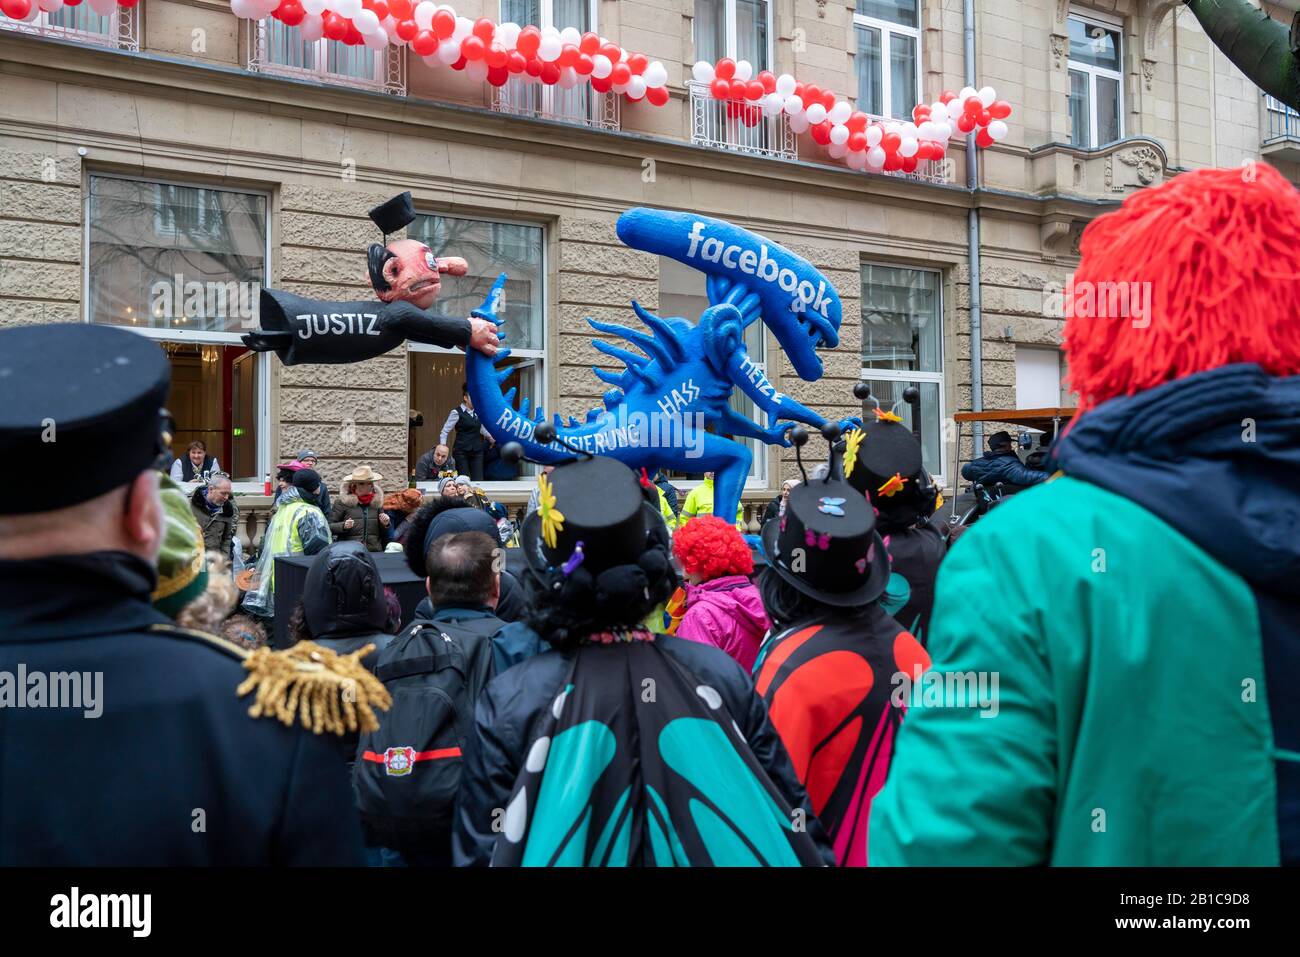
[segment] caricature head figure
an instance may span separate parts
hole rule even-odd
[[[379,299],[384,302],[406,301],[421,309],[428,309],[439,295],[441,274],[464,275],[468,272],[465,260],[457,257],[438,258],[425,243],[410,239],[399,239],[385,245],[371,244],[368,250],[368,270],[371,283]],[[386,237],[407,227],[416,219],[411,193],[405,192],[370,210],[369,215]]]

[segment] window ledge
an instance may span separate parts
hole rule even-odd
[[[1158,140],[1141,136],[1129,136],[1097,148],[1080,147],[1069,143],[1054,142],[1029,149],[1027,156],[1036,193],[1093,199],[1120,200],[1136,190],[1163,183],[1171,174],[1167,151]]]

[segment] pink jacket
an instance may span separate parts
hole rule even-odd
[[[758,589],[743,574],[716,578],[701,584],[686,586],[686,609],[676,631],[678,637],[718,647],[739,663],[747,673],[751,671],[763,638],[770,626]]]

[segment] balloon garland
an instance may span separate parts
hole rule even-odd
[[[230,0],[233,13],[248,20],[271,17],[300,30],[303,39],[311,43],[323,37],[353,46],[362,45],[377,50],[393,45],[407,46],[429,66],[447,66],[500,88],[514,76],[523,82],[540,83],[570,89],[586,81],[596,92],[614,92],[634,102],[643,100],[660,107],[669,101],[666,67],[640,53],[630,52],[592,32],[583,33],[576,29],[498,24],[484,17],[474,21],[458,15],[450,5],[418,0]]]
[[[726,102],[727,115],[753,127],[764,118],[785,113],[795,134],[807,133],[835,159],[842,159],[855,170],[914,172],[921,162],[943,159],[949,139],[956,133],[976,133],[976,146],[983,148],[1005,139],[1009,131],[1005,120],[1013,112],[1009,103],[997,99],[994,88],[964,88],[959,92],[945,91],[935,103],[916,105],[910,122],[873,119],[830,90],[797,82],[792,75],[760,71],[756,76],[749,61],[724,58],[713,64],[699,60],[691,70],[694,80],[707,86],[713,98]]]
[[[65,7],[75,7],[80,5],[84,0],[0,0],[0,12],[6,17],[17,21],[34,22],[41,12],[54,13]],[[99,16],[111,16],[119,7],[128,8],[136,6],[140,0],[85,0],[86,4]]]

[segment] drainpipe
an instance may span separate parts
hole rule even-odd
[[[980,219],[978,207],[974,205],[968,212],[968,260],[970,273],[969,290],[971,387],[972,411],[977,412],[983,411],[982,390],[982,324],[980,246]],[[974,0],[964,0],[964,53],[966,85],[978,89],[976,74],[975,11]],[[967,188],[974,200],[979,188],[977,151],[973,133],[968,135],[966,146]],[[983,446],[983,422],[973,422],[973,457],[978,457]],[[959,476],[955,476],[953,487],[956,491]]]

